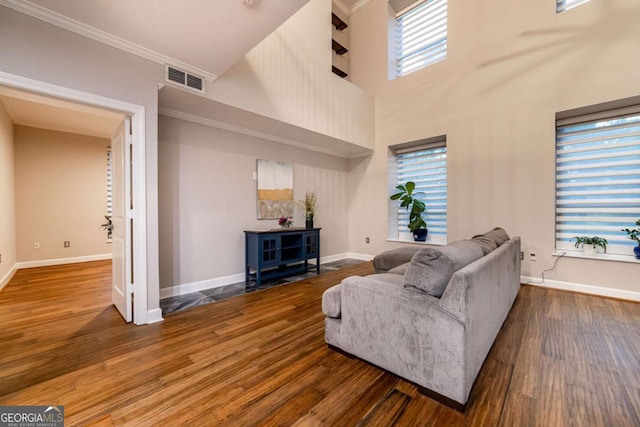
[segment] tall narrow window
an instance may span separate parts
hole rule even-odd
[[[396,76],[402,76],[447,58],[447,0],[421,0],[407,11],[401,11],[396,18],[396,41],[395,45],[396,67]]]
[[[556,0],[556,13],[559,13],[565,11],[582,4],[587,2],[590,0]]]
[[[399,148],[395,150],[396,171],[395,184],[404,184],[409,181],[415,182],[417,197],[426,204],[425,219],[427,223],[428,233],[427,242],[442,244],[446,244],[447,236],[447,155],[446,140],[443,136],[425,144],[408,148]],[[397,221],[390,235],[405,240],[412,240],[408,227],[409,221],[409,213],[397,203],[394,205]]]
[[[575,250],[573,236],[598,236],[608,240],[607,253],[631,255],[633,243],[620,228],[632,228],[640,216],[640,105],[614,109],[557,119],[556,127],[556,248],[562,250]]]

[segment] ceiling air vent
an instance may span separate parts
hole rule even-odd
[[[172,66],[166,65],[166,81],[174,83],[199,92],[204,94],[204,79],[202,78],[179,69]]]

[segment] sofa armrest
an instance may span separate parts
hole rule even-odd
[[[339,319],[341,316],[341,286],[342,285],[338,284],[324,291],[322,298],[322,310],[325,316],[332,318]]]
[[[461,385],[465,377],[464,366],[464,353],[465,331],[464,323],[440,306],[438,299],[423,292],[404,287],[400,284],[380,281],[373,276],[348,278],[342,281],[342,333],[341,337],[342,349],[422,386],[461,402],[467,397]]]

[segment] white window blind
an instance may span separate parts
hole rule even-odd
[[[556,121],[556,249],[574,249],[575,236],[598,236],[608,240],[607,253],[630,255],[634,244],[620,228],[632,228],[640,216],[640,106],[584,115]]]
[[[582,4],[590,0],[556,0],[556,13],[559,13],[565,11]]]
[[[446,140],[422,146],[406,149],[396,149],[397,184],[404,184],[409,181],[413,181],[416,185],[414,193],[421,192],[416,196],[427,205],[424,217],[427,224],[428,232],[427,242],[440,243],[446,243],[447,227],[447,155]],[[409,222],[409,212],[404,208],[400,208],[398,203],[397,218],[397,227],[400,238],[400,233],[411,233],[407,227]]]
[[[107,181],[106,179],[107,187],[107,203],[106,216],[112,216],[112,189],[113,191],[112,184],[112,152],[110,146],[107,149]]]
[[[402,13],[397,17],[396,28],[396,70],[397,76],[402,76],[434,63],[445,59],[447,55],[447,0],[426,0],[406,12]]]

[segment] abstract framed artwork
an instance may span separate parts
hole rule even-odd
[[[293,168],[290,164],[269,160],[257,159],[258,213],[258,219],[278,219],[282,217],[292,217],[294,212],[293,189]]]

